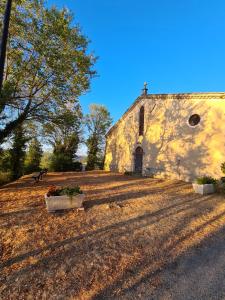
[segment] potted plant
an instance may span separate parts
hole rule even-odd
[[[48,212],[53,212],[57,210],[61,210],[75,208],[80,208],[83,206],[84,196],[83,192],[81,191],[79,186],[71,187],[61,187],[57,188],[56,186],[51,186],[48,191],[45,195],[45,200]]]
[[[213,178],[209,176],[205,176],[197,178],[195,183],[193,183],[193,188],[195,192],[196,193],[204,195],[207,194],[211,194],[215,192],[215,189],[216,179]]]

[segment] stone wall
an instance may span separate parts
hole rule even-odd
[[[217,178],[222,176],[220,168],[221,163],[225,161],[225,93],[198,93],[194,94],[186,94],[150,95],[139,97],[131,107],[114,126],[108,133],[105,160],[105,170],[116,171],[122,172],[134,170],[134,154],[135,150],[138,146],[142,147],[144,152],[143,161],[143,175],[153,175],[157,177],[165,177],[181,179],[187,181],[192,181],[197,177],[203,175],[210,175]],[[145,119],[144,132],[143,136],[139,136],[139,109],[144,104],[145,112]],[[200,123],[195,127],[191,127],[188,122],[189,118],[192,114],[199,114],[201,118]]]

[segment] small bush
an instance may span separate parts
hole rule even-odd
[[[0,172],[0,186],[10,182],[11,181],[11,177],[10,172]]]
[[[77,161],[73,163],[73,170],[76,171],[82,171],[82,163],[78,161]]]
[[[79,186],[76,186],[72,188],[68,187],[63,188],[60,192],[60,195],[66,195],[71,197],[78,194],[83,194],[83,193],[80,188]]]
[[[48,197],[53,196],[59,196],[66,195],[71,197],[77,195],[77,194],[81,194],[83,193],[80,188],[79,186],[72,187],[72,188],[70,187],[58,188],[55,186],[51,186],[48,191],[47,194]]]
[[[131,171],[126,171],[125,170],[124,175],[131,176],[133,175],[133,172]]]
[[[73,165],[72,167],[73,163],[71,157],[63,153],[57,152],[52,154],[51,159],[50,170],[56,172],[63,172],[72,171]]]
[[[196,179],[196,183],[199,184],[203,184],[201,185],[206,184],[216,184],[217,180],[212,177],[208,176],[202,176],[204,177],[200,177]]]
[[[72,158],[66,154],[57,152],[58,153],[53,153],[51,156],[50,168],[49,169],[54,172],[63,172],[78,171],[82,171],[82,163],[78,161],[76,161],[74,162]]]

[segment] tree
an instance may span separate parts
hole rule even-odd
[[[36,138],[32,139],[25,157],[24,168],[26,174],[29,174],[33,172],[38,171],[40,170],[40,166],[41,158],[43,153],[41,145],[37,138],[35,137]]]
[[[82,115],[81,110],[79,105],[77,105],[73,108],[68,108],[64,110],[58,115],[53,118],[51,123],[45,125],[45,134],[47,138],[49,143],[53,146],[53,154],[51,160],[51,169],[54,171],[66,171],[73,170],[73,166],[79,144],[81,140],[81,133]]]
[[[46,169],[50,170],[51,166],[52,154],[51,152],[43,152],[43,156],[42,154],[40,165],[41,169]]]
[[[10,150],[8,149],[0,149],[0,172],[10,172],[11,167],[10,160]]]
[[[103,152],[105,144],[105,135],[112,122],[110,115],[106,107],[102,105],[92,104],[90,107],[90,113],[86,117],[86,123],[89,134],[87,141],[88,153],[86,170],[93,170],[97,166],[102,168],[103,162]]]
[[[79,96],[89,88],[90,80],[95,73],[92,68],[96,60],[93,54],[87,53],[88,42],[86,37],[83,36],[78,25],[72,25],[74,23],[72,14],[66,9],[59,10],[55,7],[49,8],[45,7],[43,0],[18,0],[13,2],[9,35],[3,90],[1,95],[0,110],[0,145],[21,124],[27,120],[31,119],[43,123],[52,119],[52,116],[60,110],[65,108],[70,103],[77,103]],[[4,3],[0,3],[0,16],[3,15],[4,7]]]
[[[10,153],[10,160],[11,174],[11,178],[14,180],[18,178],[23,175],[24,167],[24,162],[26,151],[25,153],[26,145],[28,139],[29,138],[25,137],[24,131],[22,126],[19,126],[14,132],[13,136],[13,140],[12,147],[9,151]]]

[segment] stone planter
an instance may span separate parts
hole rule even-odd
[[[53,212],[58,210],[62,210],[76,208],[82,208],[83,206],[84,196],[85,198],[84,194],[79,194],[75,196],[71,197],[67,196],[68,195],[58,196],[50,196],[48,197],[46,193],[45,198],[46,205],[48,212]]]
[[[197,193],[202,195],[213,194],[215,191],[215,185],[213,184],[201,184],[193,183],[193,188],[196,194]]]

